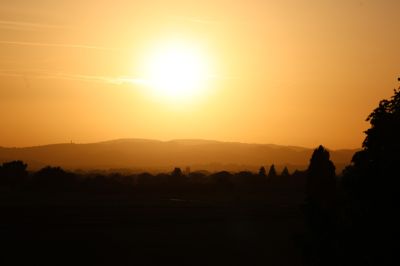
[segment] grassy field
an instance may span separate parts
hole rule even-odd
[[[119,196],[78,197],[61,195],[7,195],[3,193],[1,199],[0,233],[2,237],[2,265],[301,265],[301,248],[296,239],[304,230],[302,209],[300,204],[282,204],[266,200],[249,201],[201,200],[174,198],[134,198]]]

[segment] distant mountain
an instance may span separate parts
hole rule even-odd
[[[188,139],[165,141],[138,139],[121,139],[105,142],[86,144],[57,144],[23,148],[0,148],[0,162],[15,160],[22,160],[28,163],[29,167],[34,170],[47,165],[58,166],[68,169],[80,169],[84,170],[97,169],[101,170],[114,169],[127,169],[139,171],[165,171],[177,166],[184,168],[189,167],[193,170],[198,170],[202,169],[210,171],[225,170],[233,171],[246,170],[257,170],[261,165],[268,166],[273,163],[279,168],[287,165],[290,170],[306,168],[313,150],[308,148],[267,144],[253,144],[233,142],[223,142],[208,140]],[[340,173],[342,168],[350,162],[352,155],[358,150],[351,149],[347,150],[331,150],[331,157]]]

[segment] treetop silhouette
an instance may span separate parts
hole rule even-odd
[[[356,197],[367,200],[371,198],[371,193],[375,194],[379,200],[389,197],[394,197],[399,184],[398,171],[397,169],[400,163],[400,89],[394,91],[394,95],[388,100],[382,100],[379,105],[367,118],[371,125],[369,129],[365,131],[366,137],[362,145],[363,149],[355,154],[352,159],[352,164],[344,170],[344,182],[349,191]]]
[[[276,165],[272,164],[269,170],[268,177],[269,178],[273,178],[277,177],[277,173],[275,167],[275,166]]]
[[[28,174],[27,169],[27,164],[21,161],[12,161],[10,162],[6,162],[1,165],[0,166],[0,184],[7,185],[14,185],[19,182],[26,178]]]
[[[290,174],[288,168],[285,166],[281,174],[282,177],[286,177],[290,176]]]
[[[260,166],[259,173],[258,171],[259,176],[265,177],[266,175],[266,170],[264,166],[262,166],[261,168]]]
[[[327,150],[321,145],[314,151],[310,160],[310,164],[307,171],[307,197],[309,201],[322,206],[330,203],[334,196],[336,186],[335,185],[336,182],[335,177],[335,167],[333,163],[330,159],[330,155],[328,150]]]

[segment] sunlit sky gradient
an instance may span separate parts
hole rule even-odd
[[[362,132],[369,126],[364,120],[381,99],[389,97],[399,85],[397,78],[400,74],[400,0],[347,0],[213,1],[87,0],[0,0],[0,146],[25,146],[72,141],[78,143],[124,138],[144,138],[165,140],[181,138],[194,138],[306,146],[311,147],[322,144],[332,148],[359,148],[364,137]],[[146,62],[154,49],[172,40],[177,40],[199,49],[206,56],[211,77],[204,85],[203,93],[193,98],[177,101],[155,97],[149,88],[140,83]]]

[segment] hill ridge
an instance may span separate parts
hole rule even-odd
[[[110,169],[114,168],[139,169],[167,169],[175,166],[184,167],[188,166],[196,168],[202,167],[206,170],[216,170],[225,167],[235,169],[255,169],[261,165],[267,166],[273,163],[277,165],[290,165],[294,168],[305,168],[314,149],[296,146],[288,146],[273,144],[265,144],[232,142],[198,139],[175,139],[167,141],[144,139],[127,138],[93,143],[62,143],[28,147],[0,148],[0,162],[12,160],[22,160],[26,162],[34,169],[48,165],[59,166],[69,169]],[[339,169],[350,163],[350,159],[357,149],[341,149],[339,150],[331,150],[332,159]]]

